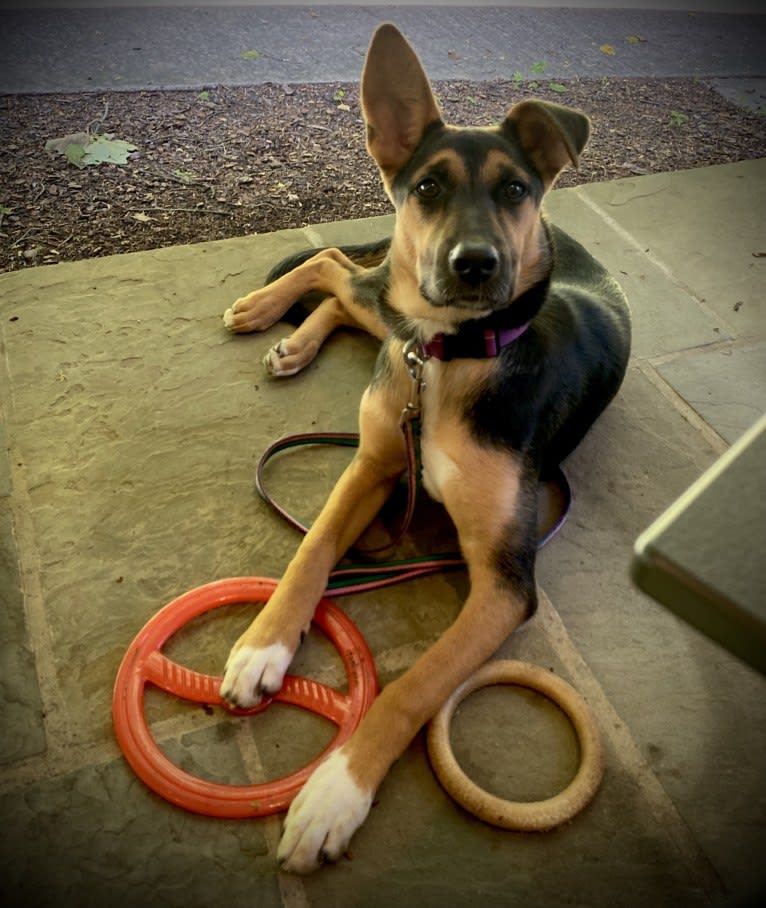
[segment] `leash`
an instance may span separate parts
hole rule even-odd
[[[385,545],[373,548],[354,547],[354,551],[363,556],[376,554],[393,549],[407,533],[415,511],[421,467],[420,454],[420,424],[422,412],[423,370],[428,357],[417,338],[404,344],[403,358],[412,382],[409,397],[400,417],[407,464],[407,503],[404,515],[393,539]],[[377,589],[444,571],[464,567],[465,563],[460,553],[442,553],[433,555],[366,564],[356,563],[335,569],[329,576],[327,591],[340,595]],[[359,444],[359,433],[334,432],[328,433],[297,433],[283,437],[267,447],[258,461],[255,474],[255,485],[259,496],[292,527],[304,534],[309,529],[278,503],[266,486],[264,475],[267,464],[278,454],[297,447],[320,445],[357,448]],[[538,541],[538,549],[545,545],[558,531],[567,519],[571,503],[571,488],[560,466],[546,479],[557,487],[562,501],[561,511],[557,519]]]

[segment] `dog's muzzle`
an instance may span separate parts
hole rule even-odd
[[[471,309],[490,310],[507,305],[512,285],[511,275],[513,270],[511,263],[503,258],[495,245],[488,241],[459,241],[436,259],[438,264],[421,284],[421,292],[431,305],[438,307],[458,306]]]

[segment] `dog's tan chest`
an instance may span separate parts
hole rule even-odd
[[[465,446],[465,433],[464,408],[465,380],[476,380],[478,376],[466,374],[465,363],[445,363],[429,359],[424,366],[423,377],[425,384],[422,392],[421,447],[422,478],[424,487],[430,496],[443,503],[445,484],[461,480],[463,457],[458,455]]]

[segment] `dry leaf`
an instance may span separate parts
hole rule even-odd
[[[155,220],[149,216],[142,212],[132,213],[132,218],[142,223],[146,223]]]
[[[614,47],[608,44],[604,44],[600,46],[599,50],[603,53],[610,56],[616,56],[616,51]]]

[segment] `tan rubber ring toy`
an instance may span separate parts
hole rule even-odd
[[[532,664],[514,660],[488,662],[455,690],[431,722],[427,734],[429,756],[436,776],[449,795],[468,811],[488,823],[505,829],[528,832],[542,832],[550,830],[570,820],[590,802],[599,787],[604,771],[604,753],[595,717],[585,701],[573,687],[553,673]],[[563,711],[574,727],[580,746],[580,765],[574,778],[564,790],[549,799],[533,802],[513,802],[493,795],[478,786],[465,774],[455,758],[450,744],[449,729],[456,707],[471,693],[480,688],[496,684],[509,684],[525,687],[547,697]]]

